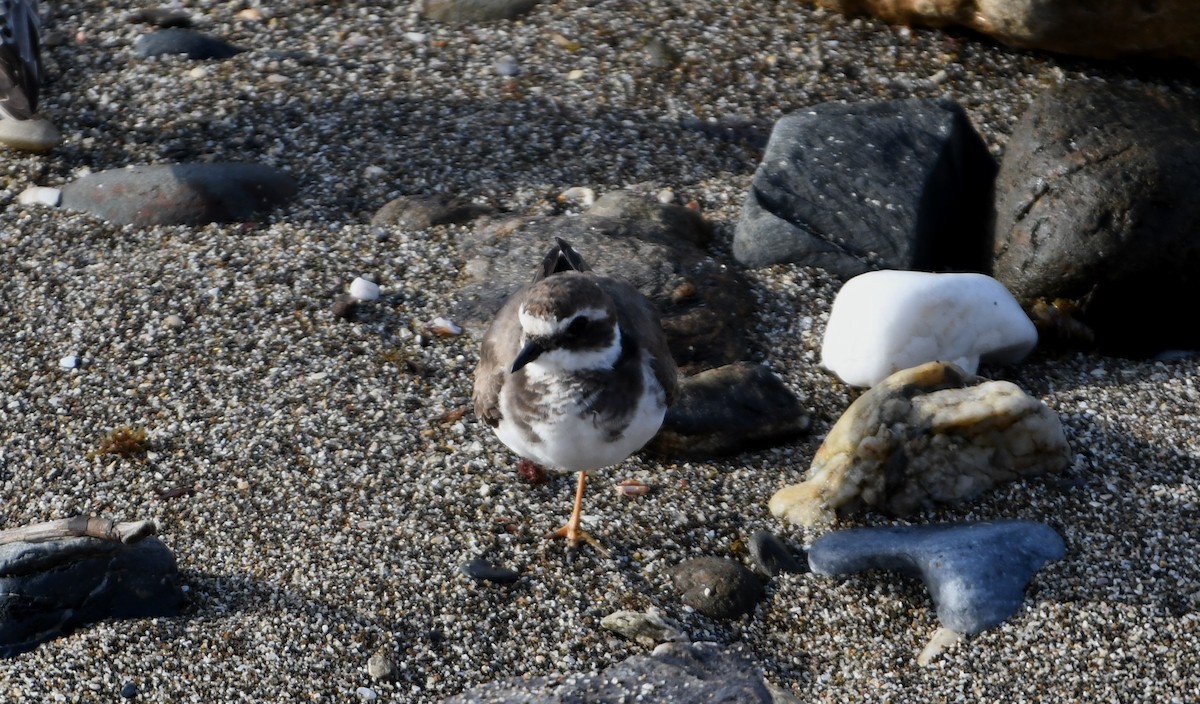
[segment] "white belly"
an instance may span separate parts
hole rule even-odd
[[[644,371],[645,387],[655,392],[643,396],[622,434],[614,438],[610,437],[606,420],[585,409],[586,402],[567,395],[564,389],[552,383],[550,403],[558,410],[544,421],[534,420],[527,424],[541,442],[531,442],[522,423],[514,422],[513,408],[504,388],[500,393],[502,419],[495,431],[501,441],[516,453],[548,469],[571,471],[592,470],[619,463],[644,446],[659,431],[666,412],[665,395],[647,365]]]

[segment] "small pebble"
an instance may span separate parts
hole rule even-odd
[[[427,329],[436,335],[442,337],[456,336],[462,333],[462,328],[458,325],[446,318],[442,317],[437,317],[428,324]]]
[[[784,573],[803,573],[808,572],[807,566],[796,559],[792,550],[781,540],[769,532],[765,531],[756,531],[751,536],[749,542],[750,555],[756,567],[764,574],[770,577],[775,577]]]
[[[368,664],[368,672],[371,677],[381,680],[390,679],[395,673],[395,664],[386,648],[375,652],[369,659]]]
[[[40,204],[55,207],[60,206],[62,195],[61,189],[47,187],[33,186],[22,191],[18,198],[18,202],[23,205],[36,204]]]
[[[138,689],[135,683],[131,681],[126,681],[120,691],[120,696],[126,699],[132,699],[137,696]]]
[[[520,68],[515,58],[509,55],[506,55],[497,60],[494,68],[497,74],[507,77],[512,77],[520,74]]]
[[[557,198],[559,202],[590,206],[596,202],[596,195],[593,189],[585,187],[577,187],[569,188],[561,193]]]
[[[59,361],[60,368],[67,369],[74,369],[79,368],[82,364],[82,359],[77,355],[64,355]]]
[[[357,309],[358,303],[358,299],[351,295],[347,294],[341,294],[335,298],[331,311],[335,317],[350,320],[354,319]]]
[[[497,567],[482,559],[475,559],[460,565],[460,572],[477,581],[487,581],[500,584],[510,584],[516,582],[519,578],[519,573],[507,568]]]
[[[671,570],[672,581],[683,602],[701,613],[714,618],[734,618],[753,611],[758,601],[763,595],[763,589],[758,577],[734,561],[715,557],[704,557],[687,560]]]
[[[361,301],[372,301],[378,299],[380,295],[380,288],[378,284],[363,277],[356,277],[350,285],[350,295]]]
[[[163,325],[166,329],[178,330],[183,328],[185,323],[179,315],[171,314],[164,318]]]
[[[374,701],[378,696],[374,690],[368,687],[363,686],[356,689],[356,694],[362,699],[366,701]]]

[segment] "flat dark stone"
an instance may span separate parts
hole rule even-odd
[[[1042,522],[1008,521],[852,529],[829,533],[815,540],[809,550],[809,565],[815,574],[842,576],[873,569],[894,571],[922,579],[928,588],[943,626],[959,633],[974,634],[998,625],[1014,614],[1023,604],[1025,587],[1045,562],[1061,558],[1065,553],[1065,544],[1056,531]]]
[[[480,336],[508,296],[520,286],[530,281],[534,270],[558,236],[568,241],[594,271],[626,280],[645,295],[658,310],[673,358],[684,372],[689,374],[742,359],[748,354],[746,323],[753,309],[753,296],[744,279],[729,267],[718,262],[690,242],[691,233],[683,233],[661,221],[586,216],[553,216],[500,220],[478,228],[459,240],[460,248],[466,260],[463,270],[468,278],[450,317]]]
[[[1200,349],[1200,326],[1183,322],[1175,312],[1200,307],[1200,199],[1196,199],[1196,184],[1200,182],[1200,101],[1165,95],[1157,91],[1087,81],[1053,88],[1036,99],[1018,122],[1008,142],[996,184],[996,233],[994,275],[1026,306],[1039,298],[1079,301],[1078,318],[1090,328],[1101,352],[1134,357],[1150,356],[1166,349]]]
[[[132,544],[88,538],[73,538],[32,543],[13,543],[0,545],[0,657],[9,657],[31,650],[40,644],[88,625],[109,619],[175,616],[187,605],[173,554],[157,537],[149,537]]]
[[[809,571],[808,565],[797,558],[792,549],[780,539],[768,531],[755,531],[749,538],[749,550],[752,560],[757,568],[768,577],[775,577],[785,573],[805,573]]]
[[[217,38],[184,27],[169,27],[144,34],[136,40],[133,47],[135,54],[141,57],[150,57],[162,55],[184,55],[193,60],[225,59],[240,53],[244,50]]]
[[[66,185],[62,193],[62,207],[90,213],[115,224],[144,226],[159,225],[198,225],[213,223],[245,221],[290,199],[298,191],[298,184],[290,175],[264,165],[248,163],[193,163],[168,165],[143,165],[92,173]]]
[[[646,447],[647,451],[667,457],[682,459],[703,459],[729,455],[773,445],[793,439],[809,430],[810,420],[796,395],[764,366],[744,361],[701,372],[682,379],[679,396],[669,409],[659,432]]]
[[[424,5],[423,15],[437,22],[460,23],[484,22],[510,19],[514,19],[526,13],[538,4],[539,0],[428,0]]]
[[[490,212],[490,208],[462,199],[443,196],[400,196],[387,203],[374,214],[371,220],[372,225],[378,227],[394,226],[409,230],[420,230],[439,225],[460,224],[468,222]]]
[[[787,261],[823,268],[844,279],[875,269],[988,271],[991,244],[988,223],[996,164],[960,105],[949,100],[914,99],[850,104],[825,103],[789,114],[777,122],[755,175],[734,235],[734,256],[751,268]]]
[[[562,704],[566,703],[619,704],[642,701],[651,702],[734,704],[768,704],[781,701],[774,697],[752,655],[739,646],[725,648],[713,643],[666,643],[656,647],[651,655],[635,655],[598,673],[548,677],[518,677],[484,684],[445,700],[446,704]]]
[[[474,559],[461,565],[460,570],[463,574],[477,581],[484,581],[502,584],[510,584],[515,583],[521,575],[516,571],[508,568],[498,567],[483,559]]]
[[[187,13],[180,10],[168,7],[140,8],[129,15],[130,22],[150,24],[162,28],[187,28],[192,26],[192,19]]]
[[[702,557],[687,560],[671,570],[672,581],[683,602],[703,614],[714,618],[731,619],[753,611],[764,592],[760,579],[740,564],[732,560],[712,557]]]

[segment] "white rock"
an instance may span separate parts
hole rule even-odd
[[[374,282],[362,277],[357,277],[352,282],[350,286],[350,295],[362,301],[372,301],[378,299],[380,295],[380,286]]]
[[[0,118],[0,143],[19,150],[40,153],[47,151],[61,143],[62,137],[57,128],[46,119],[36,116],[28,120],[19,120],[8,118]]]
[[[822,365],[851,386],[870,387],[897,371],[933,361],[948,361],[974,375],[981,360],[1003,364],[1021,361],[1037,343],[1037,330],[1008,290],[998,281],[986,275],[970,273],[935,273],[887,270],[864,273],[846,282],[834,300],[822,347]]]
[[[77,355],[66,355],[59,359],[59,367],[65,369],[75,369],[81,366],[82,362],[82,358]]]
[[[62,193],[60,189],[48,187],[33,186],[26,189],[19,194],[18,198],[18,202],[23,205],[36,204],[41,204],[53,207],[59,206],[61,202],[61,197]]]

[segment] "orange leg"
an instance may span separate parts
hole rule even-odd
[[[570,548],[575,549],[579,547],[580,542],[585,542],[603,554],[608,555],[607,551],[595,538],[580,527],[584,492],[587,481],[587,471],[579,471],[578,480],[574,504],[571,516],[566,524],[552,533],[547,537],[566,538]]]

